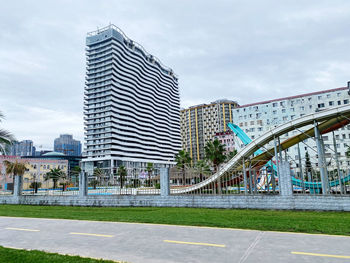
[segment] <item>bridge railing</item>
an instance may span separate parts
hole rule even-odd
[[[272,172],[265,167],[249,167],[244,170],[242,168],[232,169],[220,177],[216,180],[204,185],[203,187],[195,188],[195,190],[183,191],[183,189],[188,189],[203,182],[209,178],[216,171],[204,171],[196,168],[178,169],[171,169],[170,174],[170,193],[174,194],[193,195],[239,195],[256,194],[254,195],[263,194],[279,194],[278,178],[272,174]]]

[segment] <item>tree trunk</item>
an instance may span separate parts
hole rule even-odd
[[[57,187],[57,180],[53,179],[54,184],[53,187],[55,190]]]
[[[182,182],[184,186],[186,184],[185,175],[185,169],[183,166],[183,182]]]
[[[218,178],[217,181],[217,193],[221,195],[222,194],[221,183],[221,178]],[[218,166],[217,165],[213,166],[215,167],[215,173],[219,172],[218,171]]]

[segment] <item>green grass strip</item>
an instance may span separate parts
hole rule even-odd
[[[61,262],[70,263],[115,263],[115,261],[84,258],[77,256],[62,255],[55,253],[47,253],[42,251],[34,250],[25,250],[19,249],[7,248],[0,246],[0,262],[23,263],[48,263],[46,262],[55,263],[63,263]]]
[[[120,208],[122,207],[83,207],[61,206],[42,206],[20,205],[0,205],[0,216],[69,219],[122,222],[150,223],[179,225],[200,226],[251,229],[266,231],[298,232],[324,234],[343,235],[350,235],[350,212],[328,212],[306,211],[258,210],[232,209],[183,208],[132,207]]]

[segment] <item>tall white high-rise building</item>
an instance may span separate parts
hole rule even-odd
[[[171,69],[165,66],[155,57],[147,52],[142,46],[130,39],[116,26],[111,25],[88,34],[86,40],[87,50],[86,48],[87,65],[84,108],[85,130],[84,168],[90,175],[96,166],[114,172],[115,168],[121,165],[128,167],[143,167],[149,162],[154,163],[155,168],[173,164],[175,155],[181,147],[180,130],[180,103],[178,85],[178,78]]]

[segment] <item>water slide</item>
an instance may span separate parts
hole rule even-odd
[[[213,183],[217,183],[218,179],[234,170],[242,169],[243,161],[248,166],[249,164],[247,160],[251,156],[264,145],[266,145],[275,138],[294,130],[309,125],[313,125],[314,121],[319,123],[318,128],[322,134],[335,130],[349,123],[350,115],[350,105],[345,105],[303,116],[299,118],[284,123],[268,131],[248,144],[242,149],[230,160],[225,164],[214,174],[203,181],[193,185],[174,189],[170,189],[172,194],[190,193],[206,187]],[[281,150],[286,149],[310,137],[314,137],[314,129],[312,128],[305,132],[299,134],[285,141],[281,145]],[[274,148],[271,148],[258,155],[255,156],[249,160],[256,166],[264,166],[274,155]]]
[[[232,123],[228,123],[227,125],[231,130],[231,131],[235,133],[238,138],[242,141],[244,145],[247,145],[252,142],[252,139],[241,129],[237,125]],[[266,173],[261,175],[260,179],[257,185],[257,188],[260,189],[264,188],[266,185],[266,181],[267,179],[269,183],[271,180],[271,175],[270,175],[266,172]],[[265,165],[267,168],[268,166],[270,167],[272,166],[275,173],[276,175],[277,167],[271,162],[273,161],[268,161]],[[263,153],[264,152],[260,149],[259,149],[253,154],[258,155],[259,155]]]
[[[304,187],[308,189],[322,189],[322,182],[315,182],[303,181],[292,176],[292,182],[294,186]],[[236,135],[243,143],[245,145],[246,145],[252,142],[251,138],[241,129],[236,125],[232,123],[228,123],[227,125]],[[324,134],[340,128],[350,123],[349,119],[344,118],[346,119],[342,121],[335,123],[332,121],[328,122],[328,125],[323,124],[324,128],[321,132],[321,134]],[[296,141],[296,138],[300,143],[300,139],[305,136],[299,136],[303,134],[302,133],[293,137],[288,139],[281,144],[283,150],[290,147],[286,147],[286,144],[291,141]],[[261,177],[259,184],[256,187],[260,188],[266,184],[266,174]],[[338,186],[340,184],[339,180],[335,180],[328,183],[330,187]],[[341,179],[342,183],[350,182],[350,175],[349,175]],[[309,135],[314,134],[314,129],[313,127],[308,130],[305,133]],[[274,171],[277,172],[277,167],[273,164],[272,166]],[[256,153],[263,154],[263,151],[257,149]],[[271,161],[264,165],[267,166],[271,166]],[[268,179],[270,183],[270,178],[268,178]],[[327,122],[323,123],[327,124]]]

